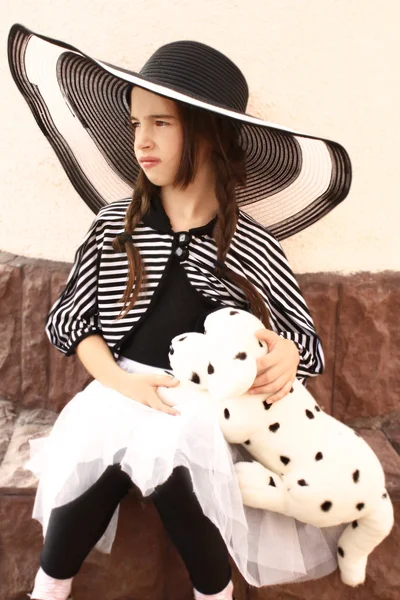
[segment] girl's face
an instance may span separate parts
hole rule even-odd
[[[138,87],[133,87],[131,94],[131,118],[134,135],[134,149],[137,161],[147,177],[154,185],[163,186],[173,184],[180,163],[183,144],[183,133],[175,102]],[[145,162],[145,158],[157,160],[153,162]]]

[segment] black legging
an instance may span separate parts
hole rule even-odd
[[[193,585],[197,590],[205,594],[216,594],[226,587],[231,577],[228,551],[218,529],[204,514],[194,493],[188,471],[182,467],[178,467],[164,484],[157,487],[152,497],[166,530],[184,561]],[[57,579],[67,579],[76,575],[87,555],[104,533],[118,504],[127,494],[132,484],[130,478],[117,464],[108,467],[98,481],[79,497],[65,505],[52,510],[41,556],[41,567],[48,575]]]

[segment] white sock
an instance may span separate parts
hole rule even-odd
[[[53,578],[49,576],[39,567],[35,580],[34,589],[31,595],[31,598],[37,600],[67,600],[71,590],[72,582],[73,578],[62,580]]]
[[[195,600],[232,600],[233,584],[231,580],[226,588],[217,594],[207,595],[197,591],[198,590],[194,590],[194,596]]]

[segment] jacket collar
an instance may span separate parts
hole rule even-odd
[[[163,233],[167,233],[173,235],[176,233],[172,229],[170,221],[168,216],[164,209],[161,199],[157,196],[152,196],[150,203],[150,207],[147,213],[142,218],[142,222],[147,226]],[[187,230],[193,235],[208,235],[212,236],[214,227],[217,220],[217,215],[213,219],[203,226],[194,228]]]

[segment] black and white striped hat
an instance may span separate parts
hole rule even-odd
[[[87,205],[96,213],[104,204],[131,196],[139,167],[134,155],[132,131],[129,119],[128,91],[136,85],[169,98],[179,100],[236,120],[240,126],[240,142],[247,155],[247,186],[237,190],[238,206],[267,227],[279,239],[291,236],[321,218],[347,196],[351,181],[351,166],[347,151],[338,143],[308,135],[247,115],[248,86],[242,73],[232,61],[214,48],[195,41],[177,41],[162,46],[151,56],[139,73],[127,70],[93,58],[69,44],[35,33],[16,23],[10,30],[8,42],[8,57],[13,78],[30,107],[41,129],[50,142],[73,185]]]

